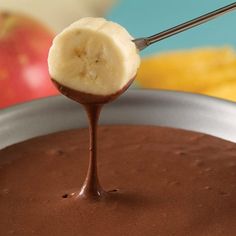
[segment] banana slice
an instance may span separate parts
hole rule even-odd
[[[58,83],[71,89],[88,94],[105,96],[114,94],[121,90],[135,77],[138,68],[140,64],[140,57],[129,33],[121,26],[115,23],[106,20],[102,18],[95,18],[87,17],[75,22],[55,37],[52,47],[50,48],[48,60],[49,72],[52,78]]]

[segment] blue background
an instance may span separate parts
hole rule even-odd
[[[119,0],[108,16],[108,19],[112,20],[124,26],[130,33],[135,38],[144,36],[148,36],[174,26],[178,24],[196,17],[200,15],[234,2],[223,0],[219,1],[213,0],[171,0]],[[157,52],[176,49],[192,48],[196,47],[217,45],[221,46],[228,45],[232,45],[236,48],[236,10],[209,22],[174,36],[158,43],[145,50],[142,54],[147,55]]]

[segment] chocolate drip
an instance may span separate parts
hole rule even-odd
[[[104,192],[100,185],[97,173],[97,124],[99,119],[99,115],[102,107],[102,105],[96,104],[95,105],[91,104],[89,105],[84,105],[88,117],[89,123],[90,144],[89,149],[90,154],[89,165],[86,178],[79,194],[80,197],[94,199],[101,197],[102,193],[104,193]]]
[[[110,102],[117,98],[120,95],[126,91],[131,84],[133,82],[134,78],[129,81],[130,82],[119,91],[110,95],[105,96],[101,95],[97,95],[81,92],[67,87],[58,83],[56,80],[52,79],[53,82],[61,93],[71,99],[83,105],[86,111],[88,118],[89,122],[90,144],[89,150],[90,154],[89,165],[86,178],[82,187],[80,191],[76,196],[81,198],[90,199],[98,199],[106,193],[102,188],[99,182],[97,171],[97,126],[101,109],[103,104]]]

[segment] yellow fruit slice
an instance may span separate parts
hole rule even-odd
[[[165,53],[146,58],[143,59],[138,73],[136,82],[138,86],[146,88],[153,88],[185,91],[202,93],[213,86],[219,85],[223,83],[236,81],[236,53],[231,47],[224,47],[222,48],[205,48]]]
[[[224,83],[223,84],[213,87],[207,90],[201,92],[207,95],[212,96],[229,100],[234,101],[236,102],[236,81],[232,82]]]

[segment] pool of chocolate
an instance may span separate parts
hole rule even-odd
[[[36,235],[41,236],[106,235],[140,235],[181,236],[185,235],[202,236],[236,235],[236,175],[236,144],[217,138],[199,133],[155,126],[103,126],[99,128],[98,139],[98,170],[101,184],[107,193],[100,200],[94,201],[75,197],[75,193],[81,188],[86,174],[88,163],[88,129],[71,130],[39,137],[10,146],[0,151],[0,210],[1,214],[0,227],[0,235]]]

